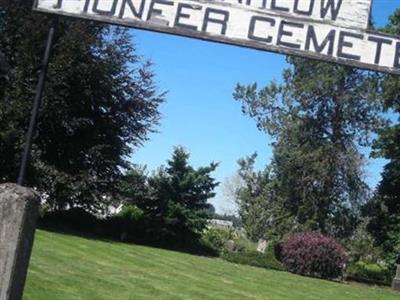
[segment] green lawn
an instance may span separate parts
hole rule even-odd
[[[218,259],[205,258],[176,252],[113,242],[105,242],[38,230],[36,236],[24,299],[29,300],[43,300],[108,299],[112,300],[137,299],[197,299],[201,300],[208,299],[252,299],[275,300],[288,299],[299,300],[308,299],[323,300],[360,299],[388,300],[395,299],[400,300],[400,295],[385,289],[362,286],[340,284],[297,276],[287,273],[231,264]]]

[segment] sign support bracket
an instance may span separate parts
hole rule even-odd
[[[31,154],[32,142],[36,127],[37,119],[42,100],[43,91],[48,68],[49,61],[53,44],[54,37],[57,21],[58,23],[58,18],[53,18],[48,34],[44,55],[42,60],[38,82],[35,91],[35,96],[32,109],[30,121],[25,143],[24,148],[19,174],[17,182],[19,185],[23,185],[29,160]]]

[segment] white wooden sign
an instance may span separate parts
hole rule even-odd
[[[365,30],[371,4],[370,0],[240,0],[213,0],[208,0],[36,0],[35,9],[39,11],[89,19],[189,37],[281,53],[334,62],[357,67],[396,74],[400,74],[400,38]],[[309,16],[299,11],[308,12]],[[310,5],[307,11],[306,2]]]
[[[367,29],[369,25],[370,14],[372,5],[371,0],[226,0],[221,2],[225,2],[233,4],[241,4],[245,6],[262,10],[269,13],[273,13],[281,15],[284,14],[288,16],[311,19],[319,21],[323,21],[330,24],[361,29]]]

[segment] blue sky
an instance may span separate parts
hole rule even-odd
[[[157,133],[151,135],[150,140],[132,156],[132,162],[147,165],[150,171],[165,163],[176,145],[183,145],[191,154],[191,161],[194,166],[206,165],[212,161],[221,162],[214,176],[221,184],[217,191],[217,196],[211,201],[219,212],[228,212],[233,210],[234,206],[224,195],[224,181],[236,173],[238,159],[255,152],[259,153],[257,167],[261,168],[270,161],[272,152],[270,145],[271,140],[265,133],[258,131],[253,120],[242,114],[240,104],[233,100],[232,93],[236,83],[248,83],[257,82],[261,87],[273,79],[279,80],[285,64],[285,56],[254,50],[139,30],[132,30],[134,41],[140,53],[154,62],[154,67],[160,89],[168,91],[167,100],[161,107],[162,119]],[[381,26],[385,24],[389,15],[400,6],[400,0],[374,0],[373,15],[377,25]],[[384,160],[370,160],[367,169],[367,181],[372,187],[379,181],[381,169],[384,164]]]

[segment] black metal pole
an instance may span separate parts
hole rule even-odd
[[[19,174],[17,182],[19,185],[23,185],[25,177],[27,166],[29,162],[30,154],[32,145],[32,141],[35,130],[38,112],[41,104],[42,97],[45,80],[47,72],[50,55],[55,31],[56,23],[54,19],[49,30],[45,51],[42,61],[39,78],[36,88],[34,101],[30,120],[29,127],[24,148]]]

